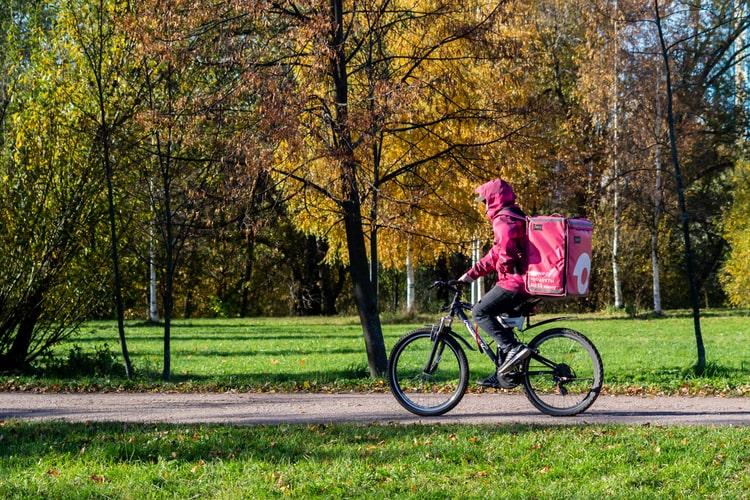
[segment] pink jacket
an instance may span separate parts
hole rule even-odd
[[[491,220],[494,234],[494,242],[489,252],[476,263],[464,276],[473,281],[493,271],[497,271],[498,277],[497,285],[509,291],[516,293],[525,293],[523,274],[523,255],[526,239],[526,223],[524,214],[515,202],[516,198],[511,186],[503,180],[495,179],[480,186],[475,190],[486,202],[486,215]]]

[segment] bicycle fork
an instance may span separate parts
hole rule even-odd
[[[439,364],[445,348],[445,343],[440,341],[445,327],[450,327],[452,320],[451,316],[444,316],[441,320],[437,328],[433,327],[431,334],[432,346],[427,362],[423,371],[424,375],[432,376],[433,375]]]
[[[442,357],[443,352],[445,348],[445,343],[440,341],[438,336],[433,342],[432,348],[426,365],[423,371],[424,374],[429,376],[433,375],[439,364]]]

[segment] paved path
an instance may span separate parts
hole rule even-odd
[[[467,394],[458,406],[446,415],[428,418],[412,415],[402,408],[390,394],[328,394],[188,393],[104,393],[78,394],[0,393],[0,421],[10,419],[37,420],[202,423],[225,423],[245,425],[292,423],[297,424],[330,423],[337,422],[395,424],[434,423],[527,423],[553,425],[589,424],[676,425],[723,425],[750,426],[750,398],[704,398],[601,396],[587,412],[575,417],[555,418],[541,414],[521,394]]]

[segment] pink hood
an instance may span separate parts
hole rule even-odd
[[[486,214],[488,218],[492,220],[498,213],[502,209],[515,204],[516,198],[515,194],[511,187],[506,181],[499,179],[495,179],[476,188],[475,191],[479,195],[477,199],[479,201],[486,200],[487,210]]]

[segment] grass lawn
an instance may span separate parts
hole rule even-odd
[[[750,428],[581,426],[395,426],[236,426],[32,423],[6,422],[0,426],[0,497],[9,499],[58,498],[112,498],[135,499],[160,498],[493,498],[747,498],[750,487]]]
[[[127,381],[115,371],[102,369],[102,358],[121,363],[116,326],[113,322],[94,322],[85,326],[78,335],[57,349],[56,363],[65,362],[74,376],[60,376],[60,369],[51,379],[43,375],[0,377],[0,389],[20,389],[38,386],[85,390],[100,389],[151,390],[162,387],[174,390],[328,391],[349,390],[388,390],[384,381],[370,379],[361,330],[357,318],[330,318],[228,319],[175,321],[172,328],[171,349],[172,378],[168,385],[160,380],[163,363],[163,327],[131,323],[126,328],[129,350],[136,372],[135,380]],[[589,315],[551,325],[571,327],[582,332],[596,344],[603,358],[606,391],[617,393],[713,394],[740,395],[750,393],[750,360],[746,346],[750,337],[750,315],[706,312],[701,322],[708,368],[698,377],[693,369],[697,359],[695,335],[691,316],[677,314],[661,319],[617,319]],[[386,349],[390,349],[398,338],[411,329],[423,326],[429,318],[419,324],[383,324]],[[489,359],[476,352],[468,352],[472,378],[485,376],[491,369]],[[524,332],[526,342],[546,326]]]
[[[750,427],[562,426],[345,425],[285,426],[153,425],[0,421],[0,498],[354,498],[596,498],[750,498]],[[111,321],[90,323],[55,356],[58,376],[7,376],[0,378],[3,390],[201,390],[306,391],[387,390],[384,381],[369,379],[359,323],[353,318],[199,320],[175,322],[172,339],[172,381],[161,382],[162,328],[132,324],[127,327],[130,352],[137,372],[136,380],[126,381],[104,361],[118,355],[116,327]],[[709,368],[699,378],[692,369],[697,358],[692,318],[676,314],[662,319],[625,319],[585,316],[559,324],[583,331],[599,347],[604,363],[607,391],[615,393],[718,394],[741,398],[750,392],[750,364],[745,346],[750,330],[750,316],[718,312],[705,315],[701,321]],[[387,349],[407,330],[423,325],[419,322],[409,325],[384,324]],[[476,353],[468,353],[473,377],[486,375],[490,361]],[[60,375],[77,363],[74,376]]]

